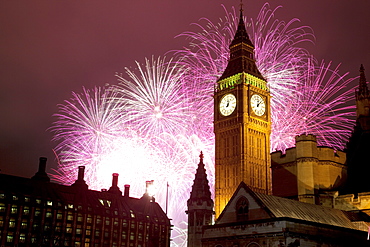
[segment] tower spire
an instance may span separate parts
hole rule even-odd
[[[365,70],[363,64],[361,64],[359,72],[360,72],[359,89],[358,94],[364,96],[369,95],[369,90],[368,88],[366,79],[365,74]]]
[[[190,197],[187,202],[188,209],[186,212],[188,215],[188,247],[201,247],[202,226],[211,224],[214,212],[213,209],[214,203],[211,197],[210,187],[208,181],[204,163],[203,162],[204,156],[202,151],[199,156],[200,160],[196,172],[194,181],[190,195]]]
[[[230,56],[228,64],[224,72],[218,81],[220,81],[224,79],[239,73],[247,73],[252,75],[260,79],[264,80],[264,79],[257,67],[256,62],[254,56],[254,46],[247,33],[245,24],[243,18],[243,3],[244,2],[240,1],[240,14],[238,26],[233,39],[229,46],[230,52]]]

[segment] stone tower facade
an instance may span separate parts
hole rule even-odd
[[[343,185],[347,175],[347,170],[345,165],[346,155],[343,151],[337,151],[329,147],[323,147],[317,146],[317,141],[315,135],[301,135],[296,137],[296,146],[292,148],[287,149],[285,155],[280,151],[271,153],[273,181],[272,179],[273,195],[283,197],[289,198],[312,204],[320,204],[320,193],[337,190]]]
[[[254,56],[254,46],[248,36],[243,19],[242,11],[241,9],[238,27],[233,40],[230,45],[230,58],[226,69],[218,81],[214,96],[214,121],[215,143],[215,207],[216,217],[218,217],[224,208],[238,186],[243,181],[254,191],[267,194],[271,194],[270,147],[271,119],[270,114],[270,94],[266,81],[258,70]]]

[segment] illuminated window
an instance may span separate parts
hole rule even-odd
[[[127,220],[124,219],[122,222],[122,225],[125,229],[127,226]]]
[[[36,223],[34,223],[33,226],[32,226],[34,231],[37,231],[38,230],[38,226],[40,226]]]
[[[101,216],[98,215],[96,220],[96,224],[101,224],[102,222]]]
[[[86,235],[90,236],[91,234],[91,226],[86,226]]]
[[[126,240],[125,239],[127,238],[126,231],[123,231],[122,234],[122,239]]]
[[[138,228],[139,230],[143,230],[143,224],[144,223],[140,222]]]
[[[118,226],[119,224],[118,220],[119,219],[115,218],[113,224],[114,226]]]
[[[136,226],[135,222],[131,222],[131,229],[134,229]]]
[[[90,247],[90,239],[89,238],[85,238],[85,243],[84,247]]]
[[[50,229],[50,225],[45,225],[44,227],[44,231],[49,231]]]
[[[92,218],[91,214],[88,214],[87,219],[87,223],[92,223]]]
[[[21,229],[27,229],[28,223],[27,224],[27,219],[23,219],[21,225]]]
[[[41,202],[41,199],[36,199],[36,203],[39,204],[41,204],[42,200]]]
[[[68,220],[72,221],[73,220],[73,216],[72,212],[68,212],[67,219]]]
[[[9,223],[9,228],[14,228],[16,224],[15,223],[15,218],[10,218]]]
[[[66,233],[72,233],[72,224],[71,223],[67,223],[66,228]]]
[[[135,237],[134,232],[131,232],[130,235],[130,240],[135,240]]]
[[[0,193],[0,199],[5,199],[5,194],[4,193]]]
[[[95,233],[95,237],[100,237],[100,230],[96,230]]]
[[[133,218],[135,218],[135,214],[134,213],[131,209],[130,212],[130,216]]]
[[[26,196],[24,200],[26,201],[24,202],[30,202],[30,198]]]
[[[107,217],[105,221],[105,223],[107,226],[110,225],[110,219]]]
[[[80,247],[81,246],[81,242],[77,241],[76,241],[74,246],[76,247]]]
[[[40,216],[41,215],[41,211],[40,208],[36,208],[35,212],[35,216]]]
[[[15,201],[17,201],[18,200],[18,196],[13,195],[12,199]]]
[[[32,235],[31,239],[31,243],[37,243],[37,239],[35,235]]]
[[[104,237],[107,238],[109,237],[109,231],[107,228],[104,233]]]
[[[77,225],[76,232],[76,234],[82,234],[82,232],[81,225]]]
[[[7,237],[7,242],[9,243],[13,242],[13,233],[12,232],[8,232]]]
[[[27,206],[25,206],[23,210],[23,215],[29,215],[29,207]]]
[[[57,217],[58,220],[60,220],[64,217],[63,216],[62,212],[58,210]]]
[[[61,232],[62,224],[61,222],[57,222],[56,224],[55,231],[57,232]]]
[[[73,209],[73,204],[68,204],[68,208],[71,209]]]
[[[0,227],[3,227],[4,223],[4,217],[2,216],[0,216]]]
[[[48,200],[47,202],[47,206],[52,206],[53,203],[51,203],[53,202]]]
[[[12,205],[11,209],[11,213],[14,214],[16,214],[18,212],[18,208],[17,205]]]
[[[83,217],[82,214],[78,214],[77,220],[78,222],[82,222],[83,221]]]
[[[25,233],[20,233],[19,240],[20,243],[25,243],[26,238],[25,237]]]
[[[141,241],[143,240],[142,233],[139,233],[138,236],[138,240]]]
[[[52,214],[51,209],[48,209],[47,213],[46,211],[46,216],[47,218],[51,218],[52,216]]]
[[[0,203],[0,212],[5,212],[5,204],[4,203]]]

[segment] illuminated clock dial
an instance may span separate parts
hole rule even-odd
[[[251,106],[251,107],[253,111],[257,116],[263,116],[266,110],[266,105],[264,100],[260,95],[256,94],[255,94],[253,95],[252,96],[250,100]]]
[[[236,107],[237,102],[236,97],[232,94],[227,94],[223,96],[220,102],[219,107],[220,112],[223,116],[227,116],[231,115],[234,111]]]

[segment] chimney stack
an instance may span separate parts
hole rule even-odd
[[[122,196],[122,192],[120,190],[118,186],[118,178],[119,174],[117,173],[113,173],[112,176],[112,185],[108,191],[108,192]]]
[[[79,166],[78,169],[78,180],[80,181],[84,181],[84,176],[85,166]]]
[[[86,183],[84,179],[84,176],[85,166],[79,166],[78,169],[78,177],[74,184],[71,185],[73,186],[77,186],[78,188],[87,189],[88,189],[88,185]]]
[[[124,195],[125,197],[129,197],[130,185],[129,184],[125,184],[124,187]]]
[[[50,182],[50,179],[45,171],[46,171],[46,164],[47,158],[43,157],[40,157],[39,160],[39,165],[38,172],[30,179],[36,180],[48,182]]]

